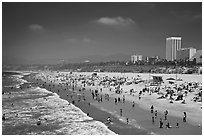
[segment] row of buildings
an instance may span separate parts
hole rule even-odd
[[[198,63],[202,62],[202,50],[198,50],[198,52],[195,48],[191,47],[187,48],[182,48],[181,43],[181,37],[168,37],[170,38],[166,38],[166,60],[169,61],[173,61],[177,60],[175,61],[187,60],[191,61],[196,60],[197,64]]]
[[[169,61],[191,61],[195,60],[197,63],[201,63],[202,61],[202,50],[196,50],[196,49],[192,47],[186,48],[182,48],[181,37],[168,37],[170,38],[166,38],[166,60]],[[135,64],[137,62],[143,61],[153,63],[160,60],[159,56],[150,57],[146,57],[142,55],[138,55],[136,54],[131,56],[131,62]]]
[[[154,56],[150,57],[141,55],[139,55],[135,54],[137,55],[132,55],[131,58],[131,62],[135,64],[137,62],[143,61],[153,63],[157,61],[161,61],[160,60],[159,56]]]

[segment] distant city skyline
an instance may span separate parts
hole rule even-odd
[[[72,2],[60,3],[36,3],[28,2],[24,3],[4,2],[2,4],[2,53],[3,63],[19,64],[48,63],[60,63],[60,59],[66,62],[73,62],[80,58],[84,58],[84,61],[93,59],[106,57],[118,55],[122,54],[130,56],[136,54],[147,56],[159,56],[165,59],[166,43],[166,37],[178,36],[182,37],[182,48],[193,47],[198,50],[202,49],[202,2],[178,2],[174,3],[168,2],[163,3],[159,2],[152,3],[150,2],[135,2],[99,3],[82,2],[76,3]]]

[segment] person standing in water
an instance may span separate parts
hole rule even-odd
[[[111,118],[109,117],[108,116],[107,121],[108,124],[112,122]]]

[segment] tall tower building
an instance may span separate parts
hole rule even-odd
[[[181,48],[181,37],[168,37],[170,38],[166,38],[166,58],[168,61],[172,61],[176,60],[177,56],[176,57],[177,50],[180,50]]]

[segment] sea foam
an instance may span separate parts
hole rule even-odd
[[[27,132],[24,134],[36,134],[34,135],[43,134],[56,134],[79,135],[107,135],[112,134],[110,135],[116,134],[108,129],[106,125],[101,122],[93,120],[93,118],[88,116],[82,110],[65,100],[60,98],[58,94],[54,93],[43,88],[37,87],[35,88],[33,87],[17,93],[13,93],[9,96],[18,97],[22,97],[22,100],[14,103],[14,106],[11,108],[8,107],[9,104],[5,104],[3,108],[3,112],[9,120],[3,122],[3,129],[7,125],[16,127],[27,124],[26,128],[33,127],[37,127],[37,122],[40,118],[42,127],[41,131],[25,130],[30,132]],[[49,95],[45,97],[39,97],[45,95]],[[38,98],[33,98],[34,96],[38,96]],[[49,128],[53,126],[53,129]],[[18,114],[18,117],[15,115]],[[26,129],[21,129],[24,130]]]

